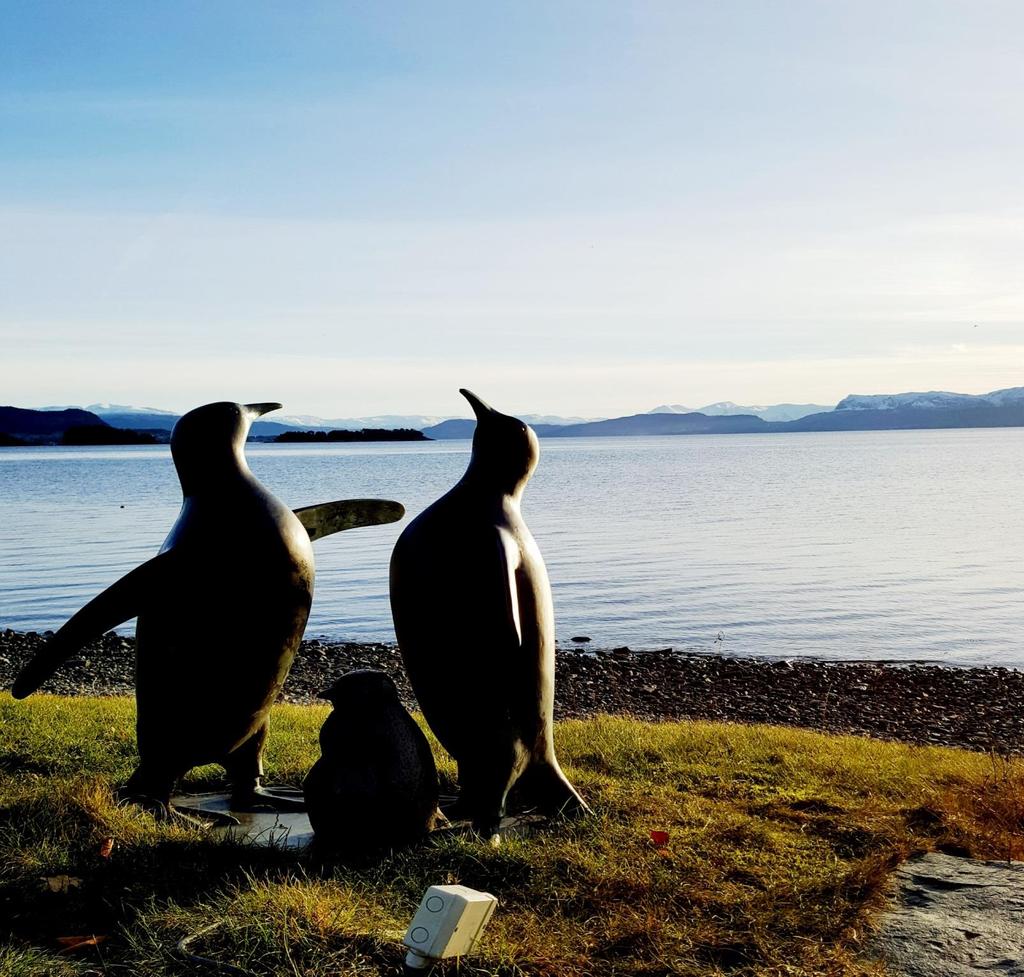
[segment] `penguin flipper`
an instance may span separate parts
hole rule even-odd
[[[293,511],[306,529],[311,540],[316,540],[335,533],[364,526],[384,524],[398,521],[405,515],[405,509],[400,503],[388,500],[366,499],[347,499],[307,506]]]
[[[146,593],[160,590],[160,579],[163,575],[170,554],[160,554],[125,575],[75,613],[47,642],[18,675],[11,690],[14,699],[23,699],[38,689],[64,661],[86,644],[139,613]]]

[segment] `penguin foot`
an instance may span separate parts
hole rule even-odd
[[[288,813],[304,813],[308,810],[303,791],[292,788],[269,788],[257,787],[250,790],[233,794],[231,801],[231,810],[248,813],[269,812]]]

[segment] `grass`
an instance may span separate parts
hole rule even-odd
[[[437,967],[436,974],[652,977],[656,975],[868,975],[883,971],[861,953],[865,929],[890,869],[914,853],[937,848],[984,857],[1024,857],[1024,769],[1020,762],[950,749],[913,747],[771,727],[700,723],[655,724],[610,717],[561,723],[555,732],[562,764],[596,812],[591,820],[551,827],[492,849],[470,838],[450,838],[362,866],[329,865],[291,854],[223,841],[113,805],[111,789],[133,769],[133,704],[130,700],[39,697],[18,704],[3,694],[0,705],[0,975],[180,975],[200,972],[173,952],[178,939],[219,923],[190,944],[191,952],[233,964],[259,976],[398,975],[401,971],[401,934],[427,885],[458,882],[494,893],[501,902],[476,955]],[[298,785],[317,753],[316,736],[325,708],[278,707],[266,756],[270,781]],[[190,775],[188,787],[211,790],[222,783],[220,768],[203,768]],[[435,743],[442,780],[450,787],[455,769]],[[98,942],[69,949],[67,937],[96,937]],[[652,845],[651,830],[669,832],[666,847]]]

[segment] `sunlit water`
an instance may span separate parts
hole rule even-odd
[[[590,635],[595,646],[694,647],[741,654],[932,660],[1024,666],[1024,429],[980,430],[544,440],[540,467],[528,487],[522,508],[547,561],[554,591],[559,639]],[[181,497],[167,447],[0,449],[0,626],[32,631],[55,628],[94,594],[156,552],[178,511]],[[256,475],[292,507],[343,497],[393,497],[413,516],[458,480],[468,461],[469,441],[401,444],[308,446],[250,445],[246,454]],[[317,542],[317,591],[307,634],[362,640],[394,639],[386,591],[389,553],[403,523],[348,532]],[[450,626],[459,627],[456,602]]]

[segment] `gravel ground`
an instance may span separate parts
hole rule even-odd
[[[934,665],[739,658],[678,652],[672,650],[633,652],[627,649],[584,651],[566,649],[557,655],[556,718],[616,713],[657,720],[701,719],[780,724],[831,732],[862,734],[917,743],[937,744],[1024,754],[1024,672],[1000,667],[951,668]],[[341,643],[315,639],[304,642],[285,686],[284,699],[307,704],[338,675],[354,668],[379,668],[394,677],[406,706],[417,707],[396,645]],[[59,694],[113,695],[133,693],[134,640],[111,633],[91,644],[64,665],[42,690]],[[0,631],[0,687],[8,689],[15,676],[45,640],[45,634]]]

